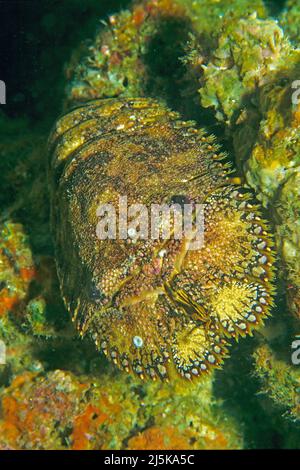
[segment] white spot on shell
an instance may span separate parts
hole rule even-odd
[[[163,250],[160,250],[158,254],[160,258],[161,256],[161,258],[164,257],[166,255],[167,251],[166,249],[161,249]]]
[[[249,315],[247,320],[250,322],[256,322],[256,316],[253,314],[251,314]]]
[[[257,246],[259,248],[257,249],[262,249],[266,248],[267,244],[265,241],[260,242]]]
[[[133,339],[133,343],[136,348],[141,348],[143,345],[143,340],[142,338],[138,336],[134,336]]]
[[[259,226],[254,229],[254,233],[258,235],[262,232],[262,227]]]
[[[210,354],[207,359],[208,359],[208,363],[209,362],[212,364],[214,364],[216,360],[214,355]]]
[[[137,234],[137,232],[135,228],[129,228],[128,231],[128,235],[132,238],[134,238]]]

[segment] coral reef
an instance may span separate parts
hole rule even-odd
[[[286,361],[276,358],[271,348],[266,345],[262,345],[256,349],[254,354],[255,364],[255,373],[262,382],[262,393],[274,400],[277,405],[287,412],[291,419],[299,420],[300,414],[300,376],[296,367],[292,367],[287,364]]]
[[[196,34],[199,38],[199,45],[202,49],[204,51],[209,54],[209,51],[213,51],[217,44],[219,32],[223,25],[224,19],[228,18],[231,21],[235,21],[250,14],[255,11],[259,17],[263,18],[267,16],[267,10],[263,0],[242,0],[238,1],[226,0],[218,1],[220,0],[199,0],[195,1],[191,0],[177,0],[179,4],[185,7],[188,15],[192,22],[194,30],[192,34]]]
[[[24,228],[20,225],[7,221],[0,228],[0,264],[1,268],[0,275],[0,316],[4,316],[7,312],[11,310],[25,298],[29,284],[35,276],[35,270],[31,251],[28,245],[28,238],[24,232]]]
[[[67,103],[72,105],[92,99],[112,97],[138,97],[170,93],[168,77],[159,72],[168,64],[174,72],[174,87],[173,94],[177,94],[180,87],[179,82],[184,78],[176,75],[176,62],[178,62],[178,50],[183,52],[182,45],[190,30],[190,21],[183,7],[171,0],[163,0],[151,1],[135,2],[131,10],[125,10],[109,17],[107,26],[100,29],[89,48],[83,51],[75,52],[67,71],[69,82],[67,96]],[[154,57],[152,52],[160,47],[163,54],[158,54]]]
[[[284,9],[281,13],[279,17],[279,21],[285,33],[295,45],[299,45],[300,37],[300,8],[298,0],[287,0]]]
[[[192,389],[187,394],[186,389],[181,391],[156,384],[151,384],[142,392],[140,385],[125,375],[102,374],[100,379],[96,377],[76,376],[68,371],[54,370],[46,374],[26,373],[19,375],[1,395],[2,408],[0,445],[1,449],[68,449],[78,450],[121,449],[150,449],[241,448],[242,440],[237,424],[232,421],[223,423],[219,402],[211,406],[211,383],[207,382]],[[203,409],[204,398],[200,398],[202,393],[208,402]]]
[[[248,185],[255,189],[256,194],[266,208],[275,226],[275,236],[281,264],[285,268],[280,272],[282,285],[280,292],[285,291],[289,311],[299,318],[300,259],[299,254],[300,235],[299,228],[300,202],[299,187],[299,106],[294,85],[299,76],[300,52],[290,42],[276,21],[258,18],[256,12],[237,21],[224,16],[218,35],[216,46],[206,63],[200,55],[203,70],[199,74],[201,104],[204,108],[209,107],[214,109],[216,118],[222,123],[227,141],[233,148],[236,162]],[[269,391],[275,402],[281,402],[284,395],[290,407],[289,414],[294,415],[294,406],[288,398],[289,392],[282,384],[283,376],[277,376],[279,389],[282,386],[282,395]],[[291,364],[286,364],[286,373],[299,378],[298,369],[292,370]],[[297,333],[297,326],[284,341],[285,347],[289,350],[293,332]],[[189,53],[187,60],[194,69],[197,50],[193,54]],[[266,383],[266,371],[257,367],[257,374]],[[270,349],[270,361],[277,362]],[[285,14],[292,24],[292,19],[287,10]],[[295,398],[298,392],[294,387]],[[255,357],[259,357],[259,351]]]
[[[244,173],[275,222],[276,238],[281,255],[279,272],[289,274],[279,285],[279,306],[261,333],[234,344],[224,367],[199,381],[142,382],[114,369],[88,339],[79,339],[63,306],[55,273],[53,249],[50,237],[46,180],[45,144],[49,127],[59,113],[48,90],[54,80],[60,88],[61,77],[53,66],[40,68],[35,82],[30,83],[30,90],[38,90],[38,98],[25,107],[29,115],[39,115],[39,123],[0,114],[0,170],[1,186],[0,277],[5,286],[1,293],[0,340],[6,344],[6,364],[0,364],[0,449],[202,449],[219,448],[299,447],[299,366],[290,364],[290,346],[295,334],[299,332],[285,304],[286,294],[297,317],[297,299],[299,272],[298,195],[298,105],[291,106],[291,81],[297,79],[298,52],[284,36],[288,33],[296,45],[297,25],[291,19],[297,8],[297,2],[287,1],[288,9],[279,17],[284,30],[266,17],[267,13],[262,2],[170,0],[135,2],[132,8],[110,16],[89,45],[77,48],[70,63],[66,66],[67,92],[64,109],[87,98],[105,98],[109,95],[127,98],[131,93],[158,98],[188,119],[197,118],[200,125],[212,124],[227,136],[223,141],[230,151],[232,141],[240,172]],[[58,38],[79,38],[69,6],[61,5],[63,21],[52,22],[47,15],[41,23]],[[231,108],[223,93],[214,94],[215,87],[226,91],[222,78],[227,80],[234,101]],[[47,50],[45,41],[42,48],[42,64],[53,64],[53,47]],[[210,92],[201,96],[209,108],[199,105],[199,85]],[[251,64],[258,64],[259,72],[251,75]],[[87,29],[86,21],[82,28],[91,35],[95,22]],[[256,10],[261,20],[246,14]],[[65,61],[65,46],[60,58],[60,64]],[[272,172],[272,163],[275,159],[278,171]],[[212,80],[203,79],[206,69]],[[215,126],[215,115],[221,125]],[[111,2],[106,10],[111,13]]]
[[[299,290],[300,286],[299,269],[299,242],[300,238],[299,225],[299,160],[299,103],[293,96],[293,84],[299,75],[300,51],[291,45],[276,22],[272,20],[260,20],[254,15],[246,19],[242,19],[238,22],[225,22],[219,37],[218,45],[211,60],[205,68],[202,79],[203,85],[200,91],[202,105],[214,107],[217,119],[223,122],[232,141],[238,166],[244,174],[247,182],[256,192],[257,196],[272,213],[272,218],[275,224],[276,240],[285,270],[289,292],[289,304],[292,312],[299,317]]]

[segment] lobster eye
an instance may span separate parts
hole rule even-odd
[[[92,283],[89,294],[90,300],[97,303],[102,301],[103,299],[104,301],[105,296],[97,286],[95,283]]]
[[[184,205],[190,203],[189,198],[183,195],[173,195],[170,200],[170,204],[178,204],[183,207]]]

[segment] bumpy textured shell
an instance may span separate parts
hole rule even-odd
[[[52,196],[52,214],[59,279],[64,300],[80,333],[88,333],[113,362],[123,369],[134,372],[141,377],[166,378],[173,375],[174,370],[187,379],[198,376],[220,365],[227,354],[228,340],[251,332],[269,312],[272,301],[273,254],[270,236],[257,206],[250,202],[251,194],[229,182],[230,165],[222,163],[223,155],[219,153],[213,138],[194,128],[193,123],[180,121],[177,114],[151,99],[108,99],[90,102],[73,110],[58,121],[50,138],[50,184]],[[178,240],[171,236],[169,240],[134,240],[130,239],[101,240],[96,236],[97,210],[100,204],[112,204],[117,208],[120,195],[127,196],[128,204],[142,203],[148,206],[181,200],[204,205],[204,246],[197,250],[188,250],[188,237]]]

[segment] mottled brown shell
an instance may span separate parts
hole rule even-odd
[[[151,99],[110,99],[90,102],[62,117],[57,123],[50,139],[50,181],[52,205],[52,217],[59,279],[64,300],[80,333],[89,333],[96,343],[115,364],[128,371],[132,370],[141,377],[166,378],[175,371],[187,378],[198,376],[221,364],[227,353],[228,338],[245,335],[260,324],[269,311],[272,301],[272,243],[266,225],[262,220],[257,206],[250,203],[251,195],[246,191],[229,183],[229,165],[221,162],[225,155],[219,154],[213,138],[194,128],[193,123],[180,121],[177,114]],[[142,203],[148,207],[152,204],[170,204],[175,200],[182,199],[193,204],[204,204],[204,246],[197,250],[188,250],[188,239],[134,240],[130,239],[100,240],[95,233],[98,221],[97,211],[98,205],[110,203],[118,208],[119,195],[127,196],[128,204]]]

